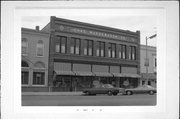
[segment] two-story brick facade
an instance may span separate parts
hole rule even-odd
[[[50,18],[50,23],[45,26],[42,30],[50,33],[49,48],[49,64],[48,73],[49,85],[53,86],[52,91],[80,91],[84,88],[91,87],[97,80],[103,83],[109,83],[117,87],[135,87],[139,85],[140,71],[140,31],[134,32],[117,29],[96,25],[85,23],[64,19],[53,17]]]
[[[23,92],[30,91],[48,91],[48,66],[49,48],[49,33],[40,31],[37,26],[37,28],[36,30],[24,28],[21,29],[22,42],[21,47],[22,64],[21,77],[22,90]]]

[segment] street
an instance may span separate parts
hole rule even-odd
[[[142,105],[148,106],[152,106],[156,105],[156,95],[140,94],[136,94],[138,95],[125,95],[111,96],[105,95],[87,96],[66,96],[48,95],[39,95],[41,96],[35,95],[23,95],[22,98],[22,106],[144,106]]]

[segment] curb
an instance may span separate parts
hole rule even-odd
[[[22,95],[25,96],[29,96],[27,95],[32,96],[47,96],[45,95],[50,96],[77,96],[84,95],[84,93],[80,92],[74,92],[68,93],[70,92],[23,92]]]

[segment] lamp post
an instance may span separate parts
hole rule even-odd
[[[149,37],[146,37],[146,59],[145,63],[146,69],[146,82],[148,79],[147,77],[148,73],[149,61],[147,52],[148,42],[147,44],[148,39],[151,39],[157,36],[157,34],[155,34]]]

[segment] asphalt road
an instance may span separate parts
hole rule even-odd
[[[147,106],[156,105],[156,95],[141,94],[136,94],[138,95],[125,95],[111,96],[105,95],[87,96],[52,96],[45,95],[47,96],[37,96],[23,95],[22,98],[22,106],[144,106],[142,105]]]

